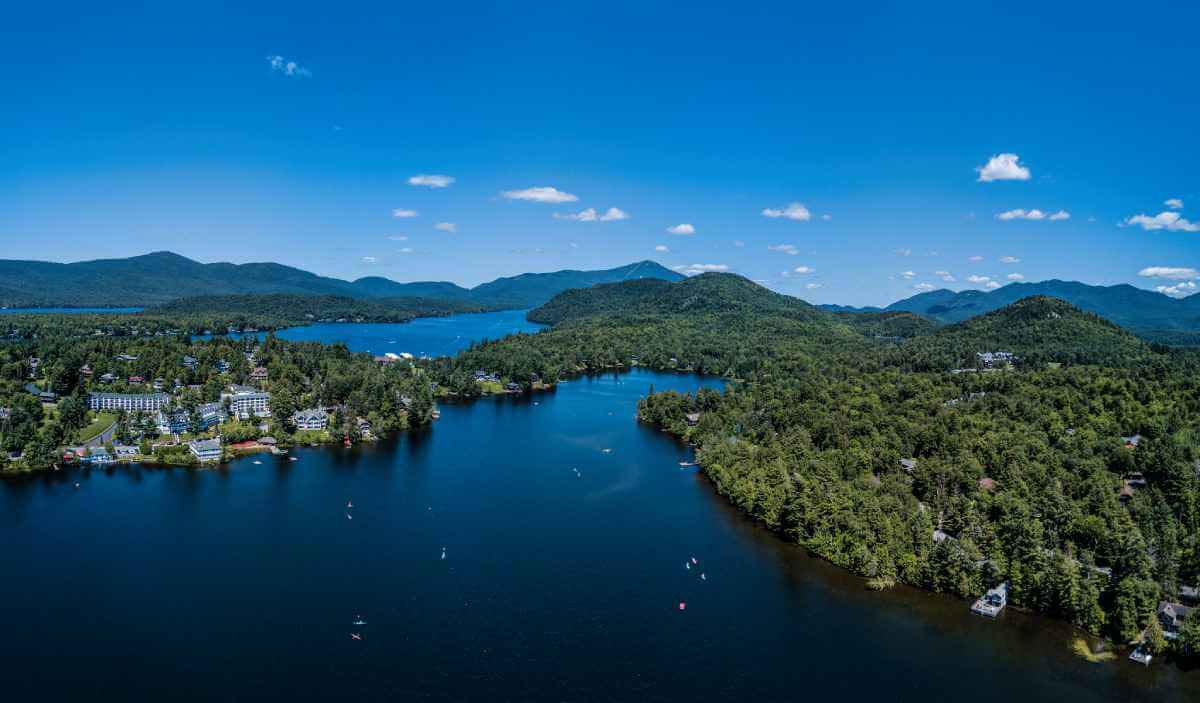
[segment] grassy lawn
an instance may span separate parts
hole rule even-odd
[[[78,432],[77,437],[79,442],[86,442],[102,432],[118,419],[118,414],[102,412],[94,415],[92,421]]]

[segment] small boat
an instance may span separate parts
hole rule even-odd
[[[361,635],[357,633],[351,633],[351,639],[361,641],[362,639]]]
[[[298,460],[296,457],[289,457],[289,461],[294,462]]]
[[[360,617],[362,616],[358,616],[356,620],[352,622],[353,625],[360,626],[368,624]]]
[[[696,462],[681,461],[677,464],[681,467],[691,467],[696,466]]]
[[[348,508],[346,509],[351,509],[354,507],[352,503],[352,501],[348,501],[346,507]]]
[[[346,516],[348,520],[352,520],[352,515],[348,513],[347,512]]]
[[[605,448],[601,450],[602,452],[607,454],[612,452],[612,449],[610,448]]]
[[[706,581],[706,575],[703,573],[701,573],[700,577],[701,579]]]
[[[695,557],[691,557],[691,563],[694,565],[698,564],[698,562],[696,558]]]
[[[685,562],[685,568],[688,570],[692,569],[691,568],[691,563],[689,562]]]
[[[443,549],[441,555],[441,560],[445,560],[447,556],[445,547]]]
[[[255,460],[254,459],[253,464],[257,465],[261,465],[262,464],[261,460]]]

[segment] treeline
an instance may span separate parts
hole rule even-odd
[[[181,298],[150,309],[151,313],[177,317],[210,314],[218,314],[238,317],[245,321],[264,318],[289,320],[295,323],[342,321],[355,322],[407,322],[415,318],[463,313],[482,312],[490,308],[480,304],[459,300],[420,298],[359,299],[345,296],[324,295],[268,294],[202,296]]]

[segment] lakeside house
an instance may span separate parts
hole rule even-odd
[[[190,427],[190,415],[186,409],[176,409],[169,412],[164,410],[160,410],[157,417],[157,428],[160,435],[174,435],[186,433]]]
[[[185,355],[182,360],[183,366],[191,370],[197,369],[199,363],[198,359],[189,355]]]
[[[226,420],[228,416],[222,404],[218,402],[213,402],[198,406],[195,411],[199,427],[201,431],[206,431]]]
[[[700,420],[701,414],[697,412],[687,413],[685,417],[686,422],[688,426],[697,426]]]
[[[138,360],[138,356],[122,353],[115,356],[115,360],[126,362],[133,362]]]
[[[1008,588],[1009,584],[1005,582],[987,591],[984,596],[975,601],[971,607],[971,612],[990,617],[997,617],[1007,605]]]
[[[32,383],[26,383],[23,388],[26,392],[38,398],[43,403],[55,403],[58,395],[51,391],[44,390]]]
[[[1178,639],[1181,626],[1195,608],[1176,603],[1161,601],[1156,612],[1156,616],[1162,628],[1164,636],[1170,640]]]
[[[317,407],[298,411],[293,414],[292,420],[297,429],[302,430],[323,430],[327,428],[328,424],[328,416],[326,412],[323,408]]]
[[[117,377],[111,373],[104,373],[100,378],[101,383],[106,384],[110,384],[116,381]]]
[[[157,392],[142,394],[96,393],[88,393],[88,407],[92,410],[122,410],[128,412],[158,412],[170,402],[170,396],[164,393]]]
[[[223,360],[218,360],[215,365],[216,369],[221,373],[228,373],[231,367],[227,361]]]
[[[914,471],[917,466],[917,460],[914,458],[902,458],[899,462],[902,470],[910,474]]]
[[[221,444],[220,439],[208,439],[204,440],[193,440],[188,443],[189,451],[202,463],[215,462],[220,460],[222,455]]]

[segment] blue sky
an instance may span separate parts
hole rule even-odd
[[[343,278],[380,274],[398,280],[450,280],[468,285],[526,271],[608,267],[648,258],[670,265],[734,271],[814,302],[884,304],[933,286],[957,289],[1056,278],[1192,291],[1200,264],[1200,99],[1195,31],[1200,11],[1194,3],[1098,6],[1091,3],[883,3],[871,5],[612,3],[511,6],[464,3],[311,4],[292,2],[253,9],[222,3],[175,7],[62,5],[11,8],[0,32],[0,88],[8,107],[0,112],[0,257],[66,261],[172,250],[202,261],[276,261]],[[451,176],[445,188],[408,183],[419,174]],[[628,219],[601,218],[614,207]],[[685,223],[691,235],[666,231]]]

